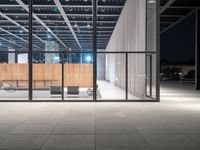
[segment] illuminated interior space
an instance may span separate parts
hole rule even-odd
[[[159,101],[159,52],[158,45],[159,41],[158,34],[159,29],[158,24],[158,7],[159,5],[157,0],[100,0],[35,0],[31,1],[27,0],[0,0],[0,101]]]

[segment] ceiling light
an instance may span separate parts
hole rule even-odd
[[[104,12],[105,10],[105,8],[101,8],[101,11]]]
[[[77,28],[78,26],[77,22],[76,24],[75,22],[74,27]]]
[[[87,24],[87,27],[90,28],[90,24]]]
[[[51,35],[49,34],[47,35],[48,39],[51,39]]]
[[[23,30],[19,30],[19,33],[23,33]]]
[[[151,3],[155,3],[155,0],[150,0],[147,2]]]
[[[89,8],[87,7],[86,6],[85,11],[89,11]]]

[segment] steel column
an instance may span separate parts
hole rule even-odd
[[[196,70],[195,81],[195,85],[197,90],[200,90],[200,11],[198,8],[196,11],[196,52],[195,57],[196,55],[196,61],[195,66]]]
[[[160,0],[155,1],[157,2],[157,16],[156,14],[157,22],[157,38],[156,36],[157,40],[157,46],[156,53],[157,51],[156,56],[156,99],[159,103],[160,99]]]
[[[62,91],[61,89],[62,93],[62,101],[64,101],[64,53],[61,53],[61,57],[62,67],[61,71],[62,73],[61,72],[62,76],[61,79],[62,77],[61,83],[62,81]]]
[[[126,92],[125,99],[128,100],[128,54],[127,52],[125,56],[127,57],[125,58],[126,60],[125,66],[126,64],[125,70],[126,68],[125,73],[126,73],[125,76],[125,87],[126,85],[125,92]]]
[[[29,47],[28,58],[29,62],[28,60],[29,66],[29,70],[28,68],[29,72],[29,101],[32,101],[33,97],[33,94],[32,89],[33,91],[32,84],[33,86],[32,82],[33,78],[32,73],[32,65],[33,67],[32,62],[32,48],[33,50],[32,45],[33,45],[32,42],[32,36],[33,30],[32,32],[33,26],[33,12],[32,14],[33,8],[33,0],[29,0]]]
[[[96,87],[97,83],[97,37],[96,33],[97,34],[96,30],[97,26],[96,22],[97,20],[97,0],[93,0],[93,100],[96,101],[97,99],[97,91]]]

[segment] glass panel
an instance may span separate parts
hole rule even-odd
[[[93,100],[93,57],[92,53],[82,53],[84,54],[78,53],[67,53],[69,54],[64,54],[64,79],[64,99],[67,100],[73,101],[80,100]]]
[[[125,54],[114,54],[98,53],[97,56],[97,86],[98,84],[97,93],[97,99],[100,100],[125,100],[125,58]]]
[[[156,57],[152,57],[155,55],[149,54],[129,54],[128,57],[128,99],[131,100],[151,100],[156,97],[154,97],[153,93],[156,93],[155,88],[153,88],[153,85],[155,85],[155,71],[156,67],[154,62]]]
[[[0,0],[0,14],[1,12],[0,19],[0,100],[28,100],[28,53],[27,55],[28,49],[28,34],[29,28],[28,11],[15,0],[8,0],[4,1]],[[29,2],[26,0],[24,0],[24,2]],[[25,53],[19,53],[19,51],[23,52]]]
[[[13,101],[21,100],[28,100],[28,63],[27,65],[28,59],[28,54],[26,53],[4,53],[0,52],[0,100],[15,100]]]
[[[44,53],[33,53],[33,100],[61,100],[62,98],[62,69],[61,58],[59,53],[48,53],[42,52]]]
[[[111,1],[105,0],[99,0],[98,3],[98,8],[97,15],[98,13],[97,20],[97,49],[103,51],[117,51],[120,49],[121,51],[120,47],[118,47],[123,40],[120,36],[117,36],[118,42],[118,44],[116,41],[116,47],[109,47],[111,40],[109,43],[109,41],[111,38],[113,42],[113,38],[115,35],[112,36],[114,30],[121,13],[125,4],[126,0],[115,0]],[[112,6],[116,6],[117,7],[112,7]]]

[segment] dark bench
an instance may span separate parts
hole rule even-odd
[[[62,90],[61,86],[51,86],[50,89],[50,94],[53,95],[61,95],[62,94]]]
[[[68,86],[67,89],[67,94],[70,95],[79,95],[79,86]]]

